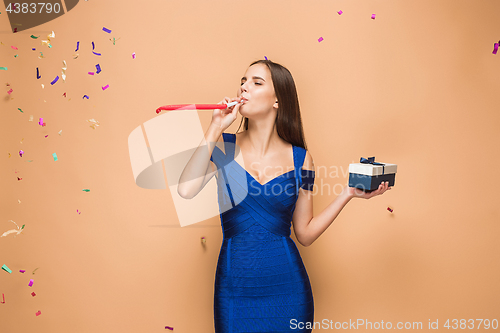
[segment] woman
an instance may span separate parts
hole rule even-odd
[[[306,149],[296,88],[290,72],[282,66],[269,60],[260,60],[251,64],[242,79],[236,98],[226,98],[220,103],[240,102],[224,110],[214,110],[211,123],[200,145],[185,168],[179,181],[178,193],[185,198],[193,198],[213,176],[217,175],[220,216],[224,235],[216,269],[214,304],[215,333],[258,332],[310,332],[314,318],[313,296],[308,276],[295,243],[290,237],[292,223],[297,241],[304,246],[309,246],[327,229],[347,203],[354,197],[367,199],[385,192],[388,188],[388,183],[382,183],[377,190],[368,193],[346,186],[339,196],[322,212],[313,218],[312,190],[315,176],[313,158]],[[244,118],[244,131],[236,134],[223,132],[235,121],[238,111]]]

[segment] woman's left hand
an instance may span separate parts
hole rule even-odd
[[[366,192],[362,190],[352,187],[347,186],[343,188],[342,194],[343,194],[350,198],[361,198],[368,199],[373,197],[379,195],[383,194],[386,191],[392,189],[392,187],[389,187],[388,182],[382,182],[377,189],[370,192]]]

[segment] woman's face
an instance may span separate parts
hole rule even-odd
[[[249,67],[241,81],[241,86],[238,90],[237,96],[245,99],[239,110],[242,116],[249,117],[260,114],[267,114],[273,107],[277,108],[276,97],[270,71],[266,65],[262,64],[256,64]]]

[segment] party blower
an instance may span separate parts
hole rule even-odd
[[[224,109],[233,106],[239,103],[240,102],[235,101],[227,104],[190,104],[170,105],[166,105],[158,108],[156,111],[157,114],[161,112],[163,110],[203,110]]]

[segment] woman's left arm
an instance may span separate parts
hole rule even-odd
[[[374,196],[382,194],[389,189],[388,182],[380,184],[378,189],[368,193],[348,186],[344,187],[340,195],[333,201],[318,215],[313,218],[313,200],[312,191],[300,189],[292,219],[293,226],[296,237],[300,244],[306,247],[311,245],[333,222],[347,203],[354,197],[368,199]],[[303,168],[305,170],[314,170],[314,165],[312,157],[307,150]]]

